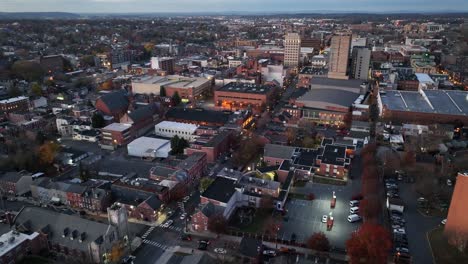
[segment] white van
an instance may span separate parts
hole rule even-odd
[[[350,209],[350,213],[353,214],[355,214],[359,212],[359,207],[351,207]]]
[[[355,207],[359,205],[359,200],[351,200],[349,204],[351,208],[352,207]]]
[[[350,222],[351,223],[359,221],[362,219],[361,216],[360,216],[356,214],[352,214],[350,215],[349,215],[347,219],[349,223]]]

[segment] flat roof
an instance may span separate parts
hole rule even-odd
[[[132,80],[133,83],[154,84],[164,86],[170,86],[180,88],[184,88],[188,89],[189,88],[198,87],[206,83],[211,81],[207,79],[200,77],[188,77],[176,75],[169,75],[167,76],[143,76]]]
[[[433,79],[427,74],[423,73],[415,73],[415,75],[417,78],[419,82],[428,83],[434,83]]]
[[[28,99],[27,97],[23,96],[17,96],[19,97],[7,98],[9,99],[0,100],[0,104],[12,103],[15,102],[23,100]]]
[[[39,233],[35,232],[29,235],[19,232],[15,231],[11,231],[6,233],[0,236],[0,242],[2,246],[0,246],[0,256],[2,256],[7,253],[16,248],[16,247],[22,243],[27,240],[32,240],[38,236],[39,236]]]
[[[343,88],[343,89],[347,88],[351,88],[360,89],[360,87],[363,83],[363,81],[361,80],[355,80],[351,79],[347,80],[334,79],[323,77],[316,77],[311,79],[311,85],[312,89],[316,88],[331,87]]]
[[[269,92],[272,88],[272,86],[255,84],[250,83],[232,82],[230,83],[225,85],[216,91],[233,92],[243,93],[260,94],[265,94]]]
[[[131,128],[131,126],[130,124],[118,123],[112,123],[102,129],[104,130],[117,131],[122,132],[126,130]]]
[[[466,116],[468,113],[468,92],[455,90],[423,90],[421,91],[386,91],[386,94],[381,94],[381,99],[384,106],[389,110],[415,112],[440,114],[453,115],[459,115]]]
[[[317,89],[312,89],[310,90],[302,96],[298,98],[296,102],[304,103],[304,105],[308,107],[312,107],[313,102],[324,102],[337,105],[344,107],[350,107],[356,100],[360,95],[360,94],[350,90],[350,91],[346,90],[336,89],[319,88]]]
[[[155,128],[171,129],[178,130],[191,131],[192,133],[193,134],[198,127],[197,125],[185,123],[170,121],[163,121],[155,125]]]
[[[156,150],[170,143],[170,141],[168,140],[156,138],[146,137],[141,137],[134,140],[127,145],[127,148],[131,149],[132,148],[145,148],[145,147],[149,149]]]

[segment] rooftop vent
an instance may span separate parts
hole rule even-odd
[[[80,235],[79,242],[81,243],[85,240],[86,236],[86,232],[82,232]]]
[[[63,238],[67,237],[67,236],[69,232],[69,228],[68,227],[64,229],[63,232],[62,237],[65,237]]]

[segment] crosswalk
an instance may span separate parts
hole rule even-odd
[[[167,246],[155,241],[145,239],[144,238],[143,243],[157,247],[165,251],[166,250],[168,249],[168,246]]]
[[[155,226],[151,226],[142,236],[143,239],[147,239],[145,238],[154,230]]]

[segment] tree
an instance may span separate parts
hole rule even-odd
[[[12,97],[16,97],[21,95],[22,93],[20,89],[15,85],[13,85],[8,91],[8,95]]]
[[[346,241],[346,247],[348,255],[349,255],[351,264],[358,263],[387,263],[388,255],[392,247],[392,243],[390,233],[386,229],[379,225],[368,223],[364,223],[356,232],[352,233],[351,238]]]
[[[372,221],[376,221],[379,216],[382,209],[379,197],[378,196],[374,194],[369,194],[371,195],[368,195],[361,201],[359,206],[361,215],[363,216],[365,221],[367,222]]]
[[[201,193],[205,191],[212,183],[214,180],[213,178],[205,177],[200,180],[200,191]]]
[[[104,90],[112,90],[114,86],[113,82],[111,81],[113,80],[108,80],[104,82],[101,85],[101,89]]]
[[[185,148],[189,146],[188,141],[183,138],[181,138],[177,135],[175,135],[171,140],[171,153],[169,154],[174,155],[181,154],[183,153]]]
[[[94,113],[91,119],[92,123],[92,127],[95,128],[100,128],[104,127],[105,123],[104,117],[99,113]]]
[[[233,164],[234,164],[238,166],[244,166],[249,162],[253,160],[261,151],[263,146],[259,139],[260,138],[253,136],[255,137],[249,138],[251,139],[247,138],[239,142],[240,146],[234,153],[233,156],[232,160]]]
[[[83,182],[87,181],[90,177],[89,169],[84,167],[84,166],[81,161],[79,164],[79,172],[80,180]]]
[[[40,85],[36,82],[31,85],[31,93],[36,96],[41,96],[42,94],[42,89]]]
[[[53,163],[54,159],[60,148],[60,145],[52,141],[49,141],[40,146],[39,151],[39,158],[42,163],[48,165]]]
[[[174,93],[172,97],[172,101],[174,105],[175,106],[179,105],[181,103],[181,99],[177,91],[175,92]]]
[[[416,162],[416,156],[414,152],[415,151],[410,150],[406,150],[404,154],[404,165],[409,167],[410,166],[414,165]]]
[[[314,148],[316,145],[315,139],[311,137],[307,136],[305,137],[304,138],[302,142],[302,147],[307,148]]]
[[[330,250],[330,244],[328,239],[324,233],[322,232],[319,232],[312,234],[310,238],[307,241],[307,247],[313,250],[321,251],[325,251],[325,252]]]
[[[164,86],[161,86],[160,91],[160,96],[162,97],[166,97],[166,90]]]
[[[208,230],[217,234],[221,234],[226,232],[227,231],[227,227],[228,225],[226,220],[222,214],[215,214],[215,215],[209,218],[207,224]]]
[[[15,74],[20,77],[28,81],[36,81],[40,82],[44,81],[42,80],[44,76],[44,72],[41,66],[37,62],[22,60],[18,60],[20,61],[16,61],[12,66],[12,69]]]

